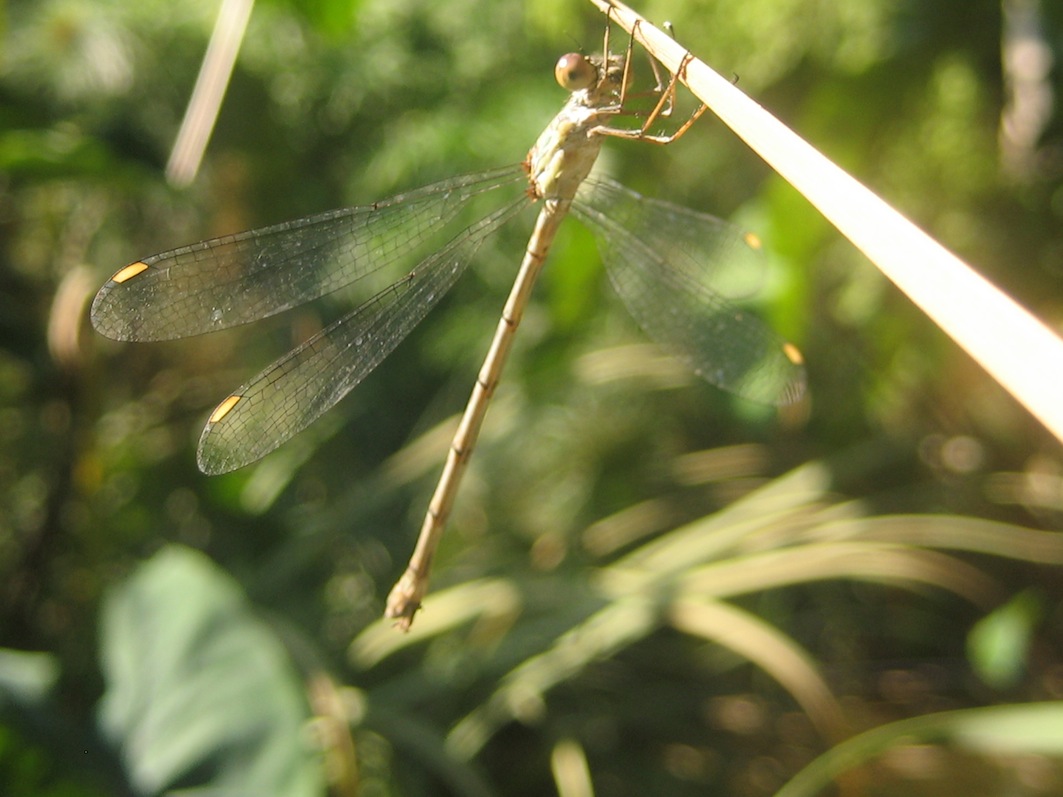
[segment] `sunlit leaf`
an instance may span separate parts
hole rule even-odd
[[[819,794],[844,772],[866,764],[893,748],[922,743],[951,743],[980,753],[1014,755],[1020,753],[1063,756],[1063,703],[1056,702],[969,709],[921,716],[883,725],[858,735],[832,748],[811,763],[776,793],[775,797],[811,797]]]

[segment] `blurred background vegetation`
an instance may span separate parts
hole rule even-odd
[[[212,479],[195,470],[195,443],[210,407],[321,323],[329,308],[307,307],[252,328],[175,343],[123,346],[97,337],[87,322],[87,302],[113,270],[139,257],[199,239],[380,198],[455,174],[517,162],[565,99],[550,73],[561,52],[599,48],[603,17],[577,0],[259,0],[200,175],[186,190],[167,186],[163,170],[217,14],[216,0],[9,0],[0,4],[0,774],[4,794],[145,794],[210,786],[220,793],[528,794],[596,794],[772,794],[812,759],[854,733],[955,710],[1059,700],[1063,695],[1062,450],[1032,419],[709,113],[673,148],[607,143],[604,169],[637,191],[738,221],[762,238],[775,266],[761,308],[772,325],[804,351],[811,379],[808,400],[783,412],[741,403],[686,374],[644,340],[605,284],[591,237],[573,221],[559,240],[529,312],[438,558],[431,603],[405,638],[379,622],[384,595],[402,569],[530,227],[525,218],[495,236],[451,295],[369,380],[314,427],[256,466]],[[1025,138],[999,134],[1015,97],[1001,59],[1017,30],[1004,24],[1033,0],[852,0],[658,0],[635,7],[651,21],[672,20],[683,43],[1054,327],[1063,326],[1063,116],[1049,105]],[[1040,724],[1028,715],[996,736],[943,725],[901,726],[910,743],[867,747],[864,762],[839,788],[848,794],[1059,794],[1063,788],[1057,713]],[[1035,97],[1060,95],[1063,7],[1045,2],[1031,30]]]

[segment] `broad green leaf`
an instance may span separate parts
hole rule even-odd
[[[212,794],[299,797],[323,793],[321,768],[308,748],[304,725],[309,716],[300,681],[277,640],[255,616],[235,583],[204,556],[185,548],[169,547],[158,553],[109,596],[104,608],[101,647],[106,690],[99,713],[103,731],[119,751],[136,794]]]

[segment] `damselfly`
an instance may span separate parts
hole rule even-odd
[[[609,54],[607,30],[602,56],[564,55],[557,64],[556,78],[572,95],[520,165],[450,179],[371,205],[334,211],[283,224],[206,241],[145,258],[117,271],[95,297],[91,317],[98,332],[118,340],[151,341],[181,338],[248,323],[284,311],[356,283],[371,282],[389,269],[411,267],[405,275],[265,369],[219,404],[211,414],[199,441],[198,464],[206,474],[225,473],[258,460],[300,431],[340,400],[384,359],[454,284],[484,240],[531,202],[543,202],[523,260],[454,440],[409,566],[388,597],[386,614],[408,629],[426,591],[432,558],[525,306],[560,222],[570,211],[594,232],[612,285],[644,330],[709,382],[757,402],[785,404],[798,398],[805,387],[799,351],[719,294],[720,275],[749,255],[753,240],[728,223],[640,195],[605,177],[588,177],[606,136],[669,143],[684,132],[704,108],[670,136],[650,135],[649,128],[672,108],[678,76],[654,90],[659,97],[636,130],[610,126],[617,116],[630,113],[628,102],[632,45],[624,56]],[[491,211],[454,231],[451,226],[464,210],[496,195],[500,198]]]

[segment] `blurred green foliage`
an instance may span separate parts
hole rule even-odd
[[[602,17],[576,0],[259,0],[201,174],[188,190],[169,188],[162,173],[218,10],[214,0],[6,0],[0,18],[0,646],[48,656],[0,660],[0,792],[15,794],[151,793],[115,751],[122,730],[96,728],[97,704],[117,699],[107,656],[146,653],[97,630],[104,600],[125,601],[183,545],[203,551],[221,570],[190,568],[188,586],[228,594],[250,661],[281,640],[294,666],[266,668],[281,690],[300,689],[333,784],[360,783],[363,794],[541,794],[555,791],[550,755],[579,743],[599,794],[769,794],[834,740],[818,735],[795,698],[669,603],[691,571],[654,579],[655,600],[606,589],[598,577],[687,527],[727,537],[721,567],[751,557],[732,509],[742,498],[767,552],[810,540],[770,519],[773,478],[809,461],[830,475],[793,512],[957,517],[960,563],[992,575],[991,594],[921,554],[946,591],[903,592],[888,575],[726,592],[734,622],[775,626],[814,661],[854,731],[940,709],[1061,698],[1062,607],[1055,542],[967,547],[962,517],[1056,531],[1063,517],[1063,457],[1056,442],[710,114],[672,148],[607,143],[604,168],[637,191],[736,220],[757,232],[774,260],[765,313],[809,362],[810,399],[788,414],[743,404],[684,374],[645,341],[604,284],[592,238],[573,221],[560,237],[519,337],[438,558],[434,587],[460,608],[422,613],[411,636],[373,648],[383,597],[402,568],[530,228],[515,222],[485,246],[468,276],[378,371],[318,424],[255,467],[210,480],[195,471],[194,443],[213,404],[330,316],[327,302],[248,329],[165,345],[119,345],[93,335],[86,303],[111,272],[138,257],[203,238],[376,199],[455,174],[517,162],[565,98],[550,76],[558,54],[601,46]],[[1001,5],[983,0],[748,0],[656,0],[636,8],[651,20],[675,22],[679,40],[1050,324],[1063,325],[1063,124],[1058,109],[1017,169],[1003,159],[998,131],[1008,96],[1001,72]],[[966,634],[984,612],[1031,584],[1041,585],[1042,610],[1022,627],[1026,659],[1006,658],[1009,677],[982,684],[965,660]],[[973,794],[949,775],[973,770],[942,748],[939,759],[894,759],[872,775],[884,794]],[[1013,783],[1013,794],[1049,794],[1062,788],[1057,765],[986,756],[975,784]],[[1045,2],[1041,30],[1057,61],[1046,88],[1060,95],[1063,10]],[[157,788],[210,783],[221,767],[206,759]],[[158,679],[159,697],[177,698],[190,684]],[[206,663],[179,649],[173,656],[202,679]],[[154,744],[167,750],[197,728],[177,727]],[[166,640],[166,612],[139,618]],[[53,685],[31,689],[9,673],[26,671]],[[539,692],[525,688],[545,666],[553,680]],[[246,593],[264,624],[232,597]]]

